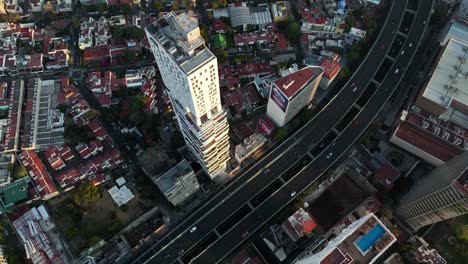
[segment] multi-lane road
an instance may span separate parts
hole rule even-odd
[[[406,10],[407,0],[394,0],[384,26],[375,43],[361,65],[347,84],[325,108],[311,121],[263,159],[210,200],[158,243],[154,245],[135,261],[135,263],[172,263],[182,258],[190,260],[195,263],[217,263],[246,239],[336,162],[365,130],[379,112],[397,86],[419,43],[429,17],[433,1],[426,1],[419,5],[416,13]],[[387,57],[387,53],[396,35],[406,39],[402,47],[406,52],[394,58]],[[258,204],[253,204],[251,200],[278,178],[281,185]],[[292,177],[286,174],[297,161],[307,156],[313,161]],[[402,29],[409,35],[397,33],[399,27],[402,22],[405,12],[413,13],[414,19],[410,30],[408,25]],[[383,61],[390,61],[385,78],[379,83],[372,80],[379,70]],[[224,229],[226,221],[241,210],[246,212],[242,219]],[[209,247],[196,250],[196,255],[190,255],[193,248],[197,248],[197,244],[204,239],[210,240]],[[366,100],[367,104],[357,105],[362,99],[363,94],[369,95],[366,91],[371,85],[374,89],[373,95]],[[352,116],[354,121],[343,127],[342,118]]]

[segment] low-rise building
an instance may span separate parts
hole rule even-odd
[[[22,149],[44,149],[51,145],[60,145],[64,144],[64,113],[60,112],[57,108],[59,104],[58,94],[61,88],[61,82],[54,80],[44,80],[37,78],[32,78],[27,82],[26,103],[26,107],[24,110],[24,119],[22,141]]]
[[[274,22],[277,23],[286,20],[287,18],[292,16],[291,9],[288,1],[277,1],[279,2],[272,3],[271,6],[271,11]]]
[[[174,206],[178,206],[184,202],[193,194],[197,192],[200,187],[194,171],[186,160],[182,160],[182,161],[165,173],[161,175],[156,177],[152,177],[153,182],[154,182],[165,196]]]
[[[341,69],[340,56],[337,54],[331,58],[327,58],[323,59],[320,65],[324,70],[324,72],[322,78],[321,78],[319,86],[321,89],[325,89],[329,87],[329,86],[338,75]]]
[[[413,106],[409,111],[403,110],[397,122],[397,126],[389,141],[402,148],[423,159],[427,162],[435,166],[440,166],[457,155],[468,149],[468,131],[464,128],[450,122],[442,120],[417,107]]]
[[[238,163],[240,164],[248,158],[253,156],[259,149],[263,147],[267,140],[266,139],[261,133],[254,133],[249,137],[244,139],[244,141],[240,144],[235,147],[235,157]]]
[[[59,194],[53,181],[51,176],[40,159],[34,151],[30,150],[25,150],[18,155],[20,159],[28,174],[32,179],[34,181],[36,190],[43,200],[46,200],[54,197]]]
[[[353,27],[352,27],[349,32],[345,34],[345,40],[346,44],[351,45],[353,45],[365,37],[366,33],[366,31]]]
[[[308,212],[301,208],[292,215],[285,220],[281,225],[286,234],[288,235],[291,240],[296,241],[302,237],[309,235],[317,226],[315,222],[311,217]]]
[[[300,257],[296,263],[301,264],[332,263],[339,263],[343,264],[354,263],[367,263],[371,264],[376,262],[396,241],[395,237],[381,221],[372,213],[371,213],[351,223],[339,232],[333,239],[329,240],[325,248],[317,252],[313,252]]]
[[[414,259],[418,263],[425,263],[444,264],[448,263],[438,252],[436,249],[431,248],[429,244],[421,237],[417,236],[413,236],[407,241],[412,245],[412,250],[409,252],[410,258]]]
[[[18,234],[26,252],[26,257],[32,264],[59,264],[63,263],[61,255],[48,235],[49,232],[58,232],[55,230],[55,225],[52,221],[44,206],[40,205],[41,206],[29,208],[25,207],[23,211],[13,215],[12,224]]]
[[[323,69],[319,67],[308,66],[298,71],[274,81],[271,86],[267,107],[267,115],[277,126],[282,127],[288,123],[297,113],[311,102],[314,96],[323,74]]]

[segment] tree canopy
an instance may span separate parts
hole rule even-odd
[[[212,8],[216,9],[217,8],[222,8],[227,6],[228,1],[226,0],[215,0],[211,1],[211,4]]]
[[[97,201],[101,196],[97,187],[94,185],[88,182],[84,183],[83,183],[73,192],[72,197],[73,202],[77,205],[81,207],[86,207],[90,203]]]

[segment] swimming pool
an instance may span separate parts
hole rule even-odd
[[[382,237],[385,233],[386,232],[384,228],[379,224],[378,224],[372,228],[368,233],[359,239],[356,244],[362,252],[363,253],[367,252],[368,251],[370,247],[372,247],[374,243]]]

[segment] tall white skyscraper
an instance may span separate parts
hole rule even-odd
[[[185,13],[178,15],[174,13],[169,13],[144,29],[150,42],[151,48],[165,85],[168,90],[170,98],[186,144],[193,154],[212,178],[225,170],[226,162],[229,158],[229,149],[228,126],[225,110],[221,107],[217,62],[216,56],[206,47],[199,29],[197,21],[191,18]]]

